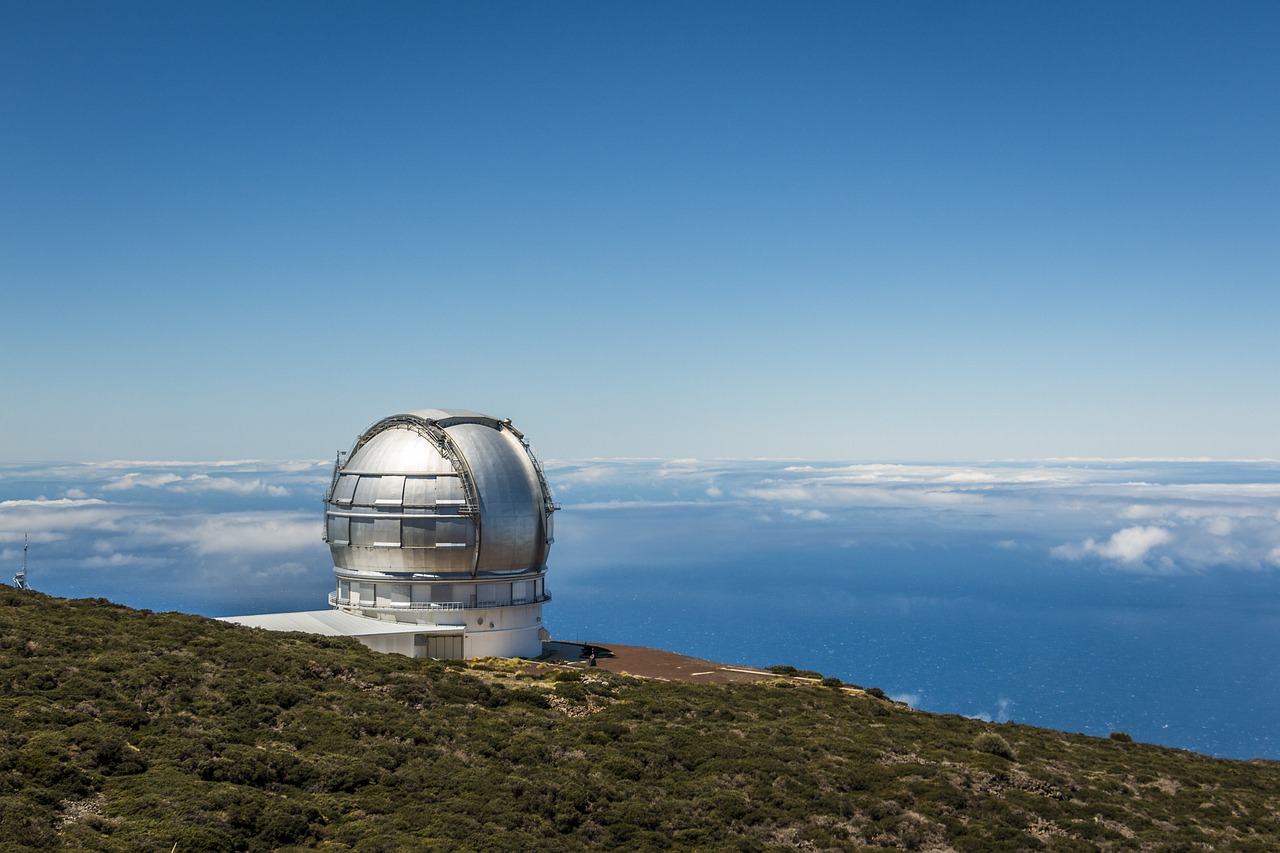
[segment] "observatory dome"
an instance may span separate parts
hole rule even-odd
[[[548,599],[543,582],[552,536],[553,502],[541,468],[523,436],[510,422],[467,410],[423,409],[381,419],[359,436],[349,453],[339,455],[327,497],[325,537],[331,548],[339,588],[330,600],[336,608],[380,619],[448,626],[467,626],[469,632],[522,630],[541,625],[541,602]],[[529,652],[494,650],[491,644],[471,643],[468,653],[432,655],[450,657]],[[519,648],[532,648],[526,636]]]
[[[467,411],[424,409],[379,420],[359,437],[344,462],[339,460],[327,505],[327,535],[337,568],[385,572],[462,573],[466,574],[523,572],[544,567],[551,542],[551,516],[554,506],[540,468],[527,443],[510,422]]]

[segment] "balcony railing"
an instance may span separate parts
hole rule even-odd
[[[547,593],[531,598],[521,598],[500,602],[495,600],[475,602],[396,602],[378,603],[353,600],[349,598],[343,598],[335,591],[328,594],[328,603],[334,607],[357,609],[431,610],[450,611],[480,609],[489,609],[501,607],[518,606],[545,602],[551,600],[551,595]]]

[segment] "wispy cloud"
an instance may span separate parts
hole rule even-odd
[[[266,554],[297,553],[315,549],[322,540],[321,519],[315,514],[296,512],[257,512],[253,513],[223,513],[201,517],[177,530],[162,525],[155,531],[156,535],[169,541],[188,545],[196,554]]]
[[[322,519],[319,509],[273,508],[296,493],[320,496],[327,484],[330,471],[316,463],[250,463],[238,460],[226,462],[131,465],[127,463],[44,466],[1,466],[7,475],[0,483],[0,539],[9,562],[26,536],[32,544],[31,573],[38,588],[61,594],[104,595],[141,606],[153,606],[154,595],[181,595],[185,607],[200,610],[199,596],[271,595],[273,588],[286,592],[305,574],[320,607],[330,565],[321,535]],[[40,493],[64,495],[53,499]]]
[[[812,508],[808,509],[794,508],[789,508],[782,511],[785,515],[809,521],[823,521],[831,518],[827,513],[821,510]]]
[[[567,572],[620,563],[671,566],[767,549],[896,547],[974,545],[1026,557],[1157,574],[1230,568],[1259,571],[1280,569],[1280,469],[1275,464],[1178,462],[911,464],[828,465],[778,461],[624,459],[557,462],[547,466],[547,476],[563,507],[552,561]],[[38,556],[44,579],[65,573],[115,578],[112,570],[125,568],[183,582],[215,584],[219,575],[267,585],[266,576],[300,571],[322,581],[330,566],[321,535],[320,498],[328,484],[329,464],[233,462],[30,466],[0,465],[0,541],[10,562],[25,535],[42,548]]]
[[[0,541],[15,542],[29,535],[32,542],[50,542],[72,537],[78,532],[117,530],[125,518],[137,513],[134,509],[97,499],[75,499],[71,498],[45,499],[0,500]]]
[[[113,479],[101,487],[103,491],[122,491],[132,489],[164,489],[177,493],[188,493],[214,491],[246,495],[260,493],[273,497],[287,497],[290,493],[289,489],[257,478],[245,480],[213,476],[203,473],[196,473],[184,477],[170,472],[148,474],[131,472]]]
[[[583,510],[598,514],[664,507],[686,507],[693,513],[736,507],[742,518],[769,522],[781,537],[780,522],[819,521],[851,542],[892,535],[900,543],[939,541],[977,531],[991,531],[992,547],[1042,553],[1046,558],[1103,563],[1124,571],[1179,571],[1223,567],[1257,569],[1275,566],[1280,548],[1280,473],[1274,463],[1207,463],[1201,460],[1012,462],[969,464],[876,464],[832,465],[774,462],[625,460],[616,464],[599,461],[576,467],[569,463],[548,474],[558,489],[563,475],[572,486],[561,496],[567,512]]]
[[[115,479],[101,487],[104,491],[119,491],[136,488],[158,488],[182,481],[183,477],[169,472],[152,474],[143,474],[135,472],[131,472]]]

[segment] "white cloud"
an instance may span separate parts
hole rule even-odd
[[[32,542],[45,542],[56,541],[86,531],[117,530],[124,519],[136,512],[131,508],[97,499],[62,499],[11,500],[0,502],[0,541],[20,541],[24,535],[29,534]]]
[[[829,467],[819,467],[811,465],[792,465],[782,469],[787,474],[811,474],[827,483],[858,484],[856,483],[981,486],[1076,482],[1085,476],[1080,472],[1061,468],[1012,466],[932,465],[875,463]]]
[[[300,512],[225,512],[225,514],[206,516],[196,524],[171,533],[174,541],[187,543],[199,555],[249,555],[253,553],[283,553],[305,551],[316,547],[321,541],[321,521],[318,515]]]
[[[978,541],[1024,554],[1100,561],[1117,570],[1159,572],[1226,567],[1258,571],[1280,569],[1280,470],[1274,465],[1014,463],[829,465],[771,461],[621,459],[559,462],[547,472],[554,490],[571,494],[558,521],[561,536],[552,559],[595,565],[624,554],[666,559],[670,553],[727,553],[750,541],[775,546],[802,531],[809,541],[847,547],[898,547]],[[143,567],[158,577],[292,571],[290,565],[326,566],[318,499],[328,484],[329,462],[258,463],[236,462],[4,467],[0,508],[0,544],[11,553],[28,533],[46,577],[77,568]],[[315,510],[251,511],[264,497],[315,494]],[[183,494],[183,500],[156,500],[170,494]],[[29,499],[42,492],[62,498]]]
[[[117,460],[92,463],[85,463],[85,467],[105,469],[140,468],[225,468],[238,467],[258,470],[275,467],[279,464],[294,466],[301,464],[309,467],[314,464],[326,464],[317,462],[293,463],[271,463],[247,459],[245,460],[189,461]]]
[[[772,518],[776,527],[826,516],[824,526],[843,541],[869,541],[867,524],[874,518],[876,539],[908,546],[981,529],[999,547],[1075,560],[1090,557],[1129,571],[1203,569],[1217,566],[1258,570],[1276,564],[1271,554],[1280,544],[1280,475],[1272,464],[1179,462],[999,462],[964,464],[825,464],[788,461],[662,460],[631,459],[562,464],[552,479],[568,475],[575,499],[564,502],[566,511],[621,512],[643,508],[686,507],[693,514],[710,505],[727,512],[740,511],[742,520]],[[671,493],[672,479],[698,485],[697,491]]]
[[[202,474],[195,474],[188,478],[177,490],[194,492],[205,491],[225,492],[243,495],[263,493],[273,497],[283,497],[291,494],[287,488],[268,483],[260,479],[246,480],[238,480],[222,477],[212,477]]]
[[[783,510],[783,514],[793,517],[810,521],[822,521],[831,518],[827,513],[817,509],[788,508]]]
[[[128,567],[161,567],[169,564],[170,560],[163,557],[150,557],[124,552],[114,551],[106,554],[99,554],[86,558],[80,562],[81,567],[96,569]]]
[[[1151,550],[1173,540],[1173,535],[1167,530],[1161,527],[1149,526],[1134,526],[1117,531],[1105,542],[1100,543],[1088,538],[1080,546],[1063,546],[1053,549],[1054,556],[1070,559],[1077,559],[1084,556],[1091,555],[1128,564],[1137,563],[1145,559]]]
[[[1236,522],[1231,519],[1221,515],[1217,515],[1203,519],[1202,525],[1209,534],[1216,536],[1229,536],[1236,530]]]
[[[263,493],[273,497],[283,497],[291,494],[287,488],[269,483],[259,478],[248,480],[211,476],[204,473],[197,473],[184,477],[171,472],[151,474],[132,472],[116,478],[101,487],[105,491],[119,491],[137,488],[164,489],[179,493],[220,492],[243,495]]]
[[[1123,562],[1134,562],[1144,559],[1151,550],[1172,540],[1173,536],[1167,529],[1151,526],[1136,526],[1119,530],[1111,536],[1107,543],[1096,548],[1098,554],[1109,559],[1117,559]]]
[[[710,504],[697,501],[667,500],[611,500],[577,504],[572,505],[572,511],[595,511],[647,509],[679,507],[696,507]]]
[[[980,504],[984,499],[982,495],[966,491],[941,488],[918,488],[857,485],[819,482],[783,483],[766,481],[764,485],[732,491],[734,496],[760,501],[780,503],[804,503],[830,507],[933,507]]]
[[[182,477],[172,473],[144,474],[132,472],[121,476],[102,486],[103,491],[116,491],[137,488],[159,488],[173,483],[182,481]]]

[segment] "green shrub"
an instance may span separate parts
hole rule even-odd
[[[1112,731],[1109,736],[1111,740],[1123,743],[1133,743],[1133,738],[1125,732],[1121,731]]]
[[[217,850],[584,850],[953,849],[962,852],[1121,849],[1280,850],[1280,763],[1219,760],[1175,750],[1014,725],[998,726],[904,709],[873,687],[865,697],[786,677],[810,675],[779,665],[774,679],[738,686],[651,681],[609,673],[528,667],[504,686],[505,662],[471,673],[464,665],[374,654],[352,640],[273,634],[176,614],[149,615],[107,604],[67,601],[0,588],[0,851],[58,849],[125,851]],[[1149,796],[1151,785],[1174,794]]]
[[[972,747],[975,751],[989,754],[1012,761],[1016,759],[1016,753],[1006,740],[1000,735],[994,732],[987,731],[979,734],[974,740]]]

